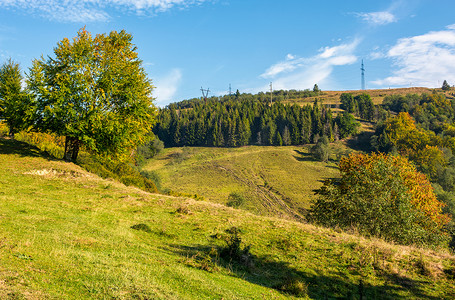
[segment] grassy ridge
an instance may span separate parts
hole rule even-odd
[[[342,91],[323,91],[320,95],[316,97],[312,97],[293,99],[287,99],[283,102],[292,104],[295,103],[302,105],[307,104],[312,104],[316,98],[322,100],[322,104],[336,105],[340,105],[340,95],[343,93],[350,93],[355,96],[364,93],[368,93],[371,97],[374,104],[382,104],[384,97],[391,95],[398,95],[415,94],[430,93],[434,90],[443,91],[440,89],[433,89],[421,87],[414,87],[410,88],[405,88],[383,89],[362,90]]]
[[[274,147],[249,146],[238,148],[189,148],[191,147],[166,149],[155,158],[149,161],[144,170],[156,172],[162,180],[162,187],[175,191],[196,193],[213,202],[226,204],[230,193],[236,192],[242,194],[247,201],[241,207],[258,214],[291,218],[300,217],[309,206],[314,194],[313,190],[321,186],[324,179],[331,178],[338,175],[335,162],[325,163],[314,161],[307,147],[290,146],[286,147]],[[332,145],[333,151],[332,159],[336,159],[336,154],[348,150],[341,143]]]
[[[0,299],[148,299],[155,298],[178,299],[272,299],[293,298],[293,295],[282,291],[290,279],[300,281],[308,298],[359,298],[361,294],[366,299],[450,299],[455,297],[455,257],[443,251],[418,249],[387,244],[379,240],[370,240],[305,224],[273,218],[256,216],[247,212],[204,201],[151,194],[108,180],[101,179],[72,164],[53,160],[42,155],[38,150],[23,143],[0,139]],[[242,245],[251,245],[249,264],[245,265],[211,256],[212,248],[222,247],[225,243],[218,237],[234,226],[241,230]]]

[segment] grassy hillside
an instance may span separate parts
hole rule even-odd
[[[247,201],[240,207],[258,214],[291,218],[299,218],[309,206],[314,194],[313,190],[321,186],[324,180],[338,175],[335,161],[337,153],[343,153],[349,150],[342,143],[332,145],[332,161],[327,163],[315,161],[309,153],[308,147],[294,146],[272,147],[250,146],[235,148],[208,148],[198,147],[170,148],[166,149],[155,158],[149,161],[143,170],[156,172],[161,179],[162,188],[180,192],[195,193],[212,202],[227,204],[230,193],[240,193]]]
[[[381,104],[384,98],[389,95],[399,95],[414,94],[431,93],[434,89],[427,88],[421,87],[414,87],[410,88],[405,88],[383,89],[362,90],[340,91],[322,91],[320,95],[316,97],[311,97],[294,99],[290,98],[285,100],[284,103],[297,103],[302,105],[305,104],[312,104],[316,98],[322,100],[324,104],[335,105],[341,104],[340,99],[340,95],[343,93],[350,93],[355,96],[364,93],[368,93],[371,97],[374,104]],[[441,89],[435,89],[441,92]],[[447,93],[448,95],[451,93]]]
[[[151,194],[93,175],[72,164],[51,159],[26,144],[0,138],[0,299],[156,299],[273,299],[292,298],[299,295],[317,299],[343,298],[392,299],[450,299],[455,297],[455,257],[440,251],[397,246],[296,222],[256,216],[247,212],[204,201]],[[240,259],[230,259],[222,254],[227,244],[223,241],[232,227],[239,228],[242,241],[240,248],[250,245],[250,251],[244,250]]]

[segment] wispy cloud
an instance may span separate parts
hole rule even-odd
[[[390,23],[397,22],[397,19],[395,15],[388,11],[383,11],[379,12],[361,13],[354,13],[363,20],[371,25],[385,25]]]
[[[173,8],[184,8],[192,5],[196,5],[204,2],[208,0],[94,0],[72,1],[46,0],[0,0],[0,8],[13,9],[27,14],[36,15],[53,21],[64,22],[105,22],[112,18],[108,12],[109,9],[121,11],[131,11],[142,15],[146,14],[151,15],[169,10]]]
[[[155,87],[156,87],[153,93],[157,101],[157,105],[161,106],[166,104],[172,101],[174,96],[177,91],[179,85],[180,85],[182,77],[182,71],[178,68],[171,70],[168,74],[161,78],[158,78],[154,83]]]
[[[320,48],[319,53],[312,57],[299,57],[289,54],[286,56],[285,60],[277,63],[268,68],[264,73],[260,75],[263,78],[273,80],[274,89],[302,89],[312,87],[315,83],[320,84],[325,80],[329,78],[333,71],[335,66],[339,66],[352,64],[356,62],[358,58],[353,54],[360,41],[357,39],[350,43],[342,44],[337,46]]]
[[[393,60],[395,69],[392,76],[374,81],[373,83],[382,86],[405,86],[410,84],[429,87],[433,87],[437,86],[438,81],[447,80],[453,84],[455,81],[455,73],[452,71],[455,70],[455,24],[447,26],[447,30],[434,31],[421,35],[399,39],[387,52],[385,57]]]

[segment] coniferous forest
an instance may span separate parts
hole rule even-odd
[[[233,147],[248,145],[298,145],[316,142],[319,137],[326,136],[332,141],[347,137],[355,133],[359,125],[354,116],[347,112],[334,116],[330,108],[317,100],[311,105],[306,105],[302,107],[298,105],[287,105],[280,102],[271,103],[267,99],[241,97],[237,96],[227,96],[221,99],[213,97],[204,101],[187,101],[183,103],[172,104],[160,110],[156,125],[152,131],[165,143],[166,147],[185,146],[200,146]]]

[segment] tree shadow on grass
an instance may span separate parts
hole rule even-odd
[[[298,161],[310,161],[312,162],[317,161],[311,153],[306,153],[302,151],[297,150],[293,150],[299,155],[293,155],[294,158]]]
[[[286,283],[293,281],[302,282],[306,287],[304,293],[313,299],[409,299],[411,291],[412,298],[441,299],[427,294],[423,288],[433,283],[426,281],[419,281],[381,270],[376,273],[376,277],[385,283],[378,286],[363,282],[360,275],[353,274],[350,279],[340,272],[334,272],[309,269],[304,271],[293,268],[289,263],[277,260],[270,256],[258,256],[250,254],[249,263],[233,260],[229,261],[218,257],[213,257],[213,249],[221,249],[214,245],[200,245],[190,246],[169,244],[172,252],[186,258],[187,265],[211,272],[217,272],[216,268],[208,268],[208,263],[226,270],[231,274],[248,282],[295,296],[305,296],[296,294],[294,289],[286,290]]]
[[[371,145],[370,142],[371,138],[374,134],[374,132],[364,131],[363,131],[355,137],[349,138],[347,142],[348,147],[354,150],[359,151],[367,152],[367,153],[372,151]]]
[[[49,160],[57,160],[48,153],[44,151],[42,151],[37,147],[24,142],[19,141],[12,139],[4,138],[0,138],[0,154],[14,154],[19,155],[23,157],[42,157]]]
[[[311,153],[307,153],[302,151],[297,150],[293,150],[299,155],[293,155],[293,156],[297,161],[316,162],[321,162],[321,161],[315,158]],[[327,164],[325,167],[327,168],[338,169],[338,166],[336,165],[331,165]],[[328,162],[335,163],[335,164],[339,162],[338,161],[337,159],[329,159]]]

